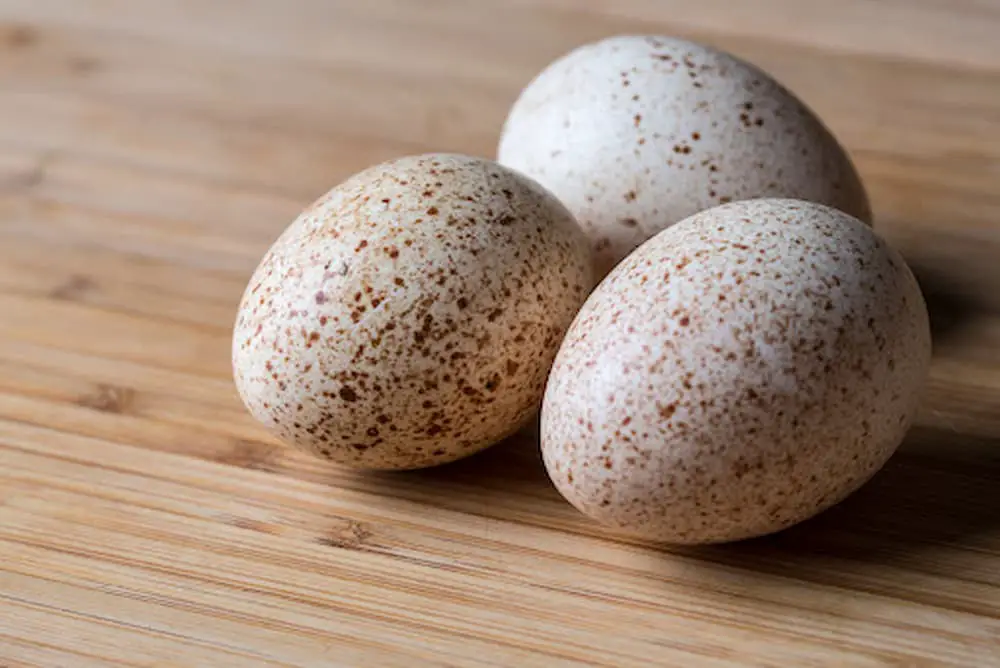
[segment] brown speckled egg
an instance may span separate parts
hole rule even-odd
[[[537,183],[489,160],[439,154],[404,158],[367,169],[331,190],[294,221],[263,258],[244,294],[234,332],[233,362],[236,385],[249,411],[281,438],[317,455],[357,468],[408,469],[445,463],[479,451],[515,431],[536,412],[550,365],[565,331],[592,286],[592,260],[586,239],[569,212]]]
[[[647,238],[696,212],[732,201],[761,197],[788,197],[828,204],[869,223],[871,216],[866,193],[847,154],[819,119],[802,102],[765,73],[745,61],[706,46],[667,37],[622,36],[582,46],[551,64],[526,87],[509,113],[499,145],[498,160],[536,179],[565,203],[592,239],[601,276]]]
[[[562,494],[582,512],[603,523],[648,538],[671,543],[706,543],[736,540],[774,532],[805,519],[838,502],[869,479],[898,447],[914,416],[931,351],[928,315],[919,287],[903,259],[865,224],[830,207],[796,200],[769,199],[728,204],[694,215],[654,237],[619,264],[590,296],[568,332],[551,372],[541,415],[542,448],[547,471]]]

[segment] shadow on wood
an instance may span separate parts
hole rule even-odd
[[[695,548],[689,555],[777,577],[820,582],[836,586],[851,586],[844,578],[856,578],[860,572],[882,573],[885,566],[922,564],[920,571],[935,561],[932,553],[960,546],[988,553],[997,547],[983,545],[982,537],[995,534],[1000,522],[1000,440],[980,439],[946,431],[916,428],[898,454],[868,483],[849,498],[815,518],[777,534],[735,544]],[[1000,578],[994,577],[980,584],[990,587],[1000,586]],[[971,581],[979,582],[974,574],[967,574]]]
[[[450,464],[421,470],[398,472],[354,472],[350,486],[397,498],[418,502],[431,507],[539,527],[564,529],[583,534],[598,533],[600,529],[577,511],[559,495],[549,479],[541,459],[536,425],[525,429],[492,447],[469,457]],[[342,478],[337,484],[345,484]]]
[[[537,422],[500,443],[468,458],[443,466],[416,471],[402,474],[430,484],[472,483],[488,495],[526,494],[535,497],[549,497],[564,502],[553,487],[544,468],[539,447]]]
[[[958,285],[956,281],[945,276],[939,271],[909,260],[908,263],[916,278],[926,301],[929,315],[933,341],[936,347],[947,342],[951,335],[977,314],[977,309],[967,294]]]
[[[874,478],[846,500],[813,519],[774,535],[733,544],[694,548],[682,548],[648,545],[662,552],[679,553],[760,571],[773,570],[775,574],[795,576],[797,565],[810,572],[818,560],[831,563],[847,560],[883,565],[910,560],[914,552],[947,544],[976,545],[976,535],[994,532],[1000,525],[1000,440],[981,439],[943,430],[916,428],[901,449]],[[381,482],[396,486],[405,478],[405,485],[453,487],[459,496],[467,496],[469,487],[473,487],[487,515],[503,518],[501,510],[512,498],[529,499],[546,506],[546,525],[551,526],[554,509],[559,527],[594,536],[622,539],[614,532],[604,530],[575,511],[556,492],[543,467],[534,430],[528,430],[480,454],[446,466],[409,473],[385,475]],[[455,498],[455,507],[465,506],[462,500]]]

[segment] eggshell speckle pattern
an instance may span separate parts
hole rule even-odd
[[[867,196],[849,157],[819,119],[791,93],[754,65],[703,45],[666,37],[622,36],[582,46],[551,64],[526,87],[508,115],[499,145],[498,160],[538,180],[565,203],[592,239],[600,276],[655,233],[699,211],[728,202],[759,197],[788,197],[824,203],[869,223],[871,218]]]
[[[603,523],[667,543],[705,543],[735,540],[774,532],[805,519],[843,499],[872,476],[899,445],[912,420],[929,363],[931,346],[927,311],[917,283],[901,257],[864,224],[832,208],[800,201],[772,199],[727,204],[692,216],[649,240],[612,271],[587,301],[568,332],[552,370],[542,410],[541,435],[545,464],[558,490],[582,512]]]
[[[245,292],[234,331],[233,362],[237,388],[251,413],[286,441],[333,461],[367,469],[409,469],[444,463],[474,453],[515,431],[536,412],[550,366],[563,334],[593,284],[591,249],[569,212],[538,184],[491,161],[454,155],[433,154],[400,159],[366,170],[336,187],[295,220],[263,258]]]

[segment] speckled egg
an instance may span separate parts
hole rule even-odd
[[[706,543],[736,540],[775,532],[807,518],[838,502],[869,479],[898,447],[914,416],[931,351],[928,315],[919,287],[903,259],[866,225],[833,208],[797,200],[771,199],[731,203],[696,214],[650,239],[614,269],[588,299],[569,330],[555,362],[546,391],[541,418],[542,449],[547,470],[561,493],[582,512],[605,524],[651,539],[674,543]]]
[[[592,257],[585,237],[566,208],[535,182],[493,162],[469,157],[437,154],[403,158],[368,169],[336,187],[299,216],[269,250],[246,288],[233,334],[233,362],[236,385],[249,411],[283,440],[330,460],[365,469],[411,469],[449,462],[483,449],[517,430],[536,412],[549,368],[565,331],[592,286]]]
[[[602,275],[647,238],[696,212],[732,201],[761,197],[786,197],[825,203],[869,223],[871,216],[866,193],[847,154],[819,119],[791,93],[755,66],[718,50],[683,40],[664,37],[622,36],[582,46],[551,64],[526,87],[508,115],[499,145],[498,160],[538,180],[565,203],[589,235],[596,251],[597,271]]]

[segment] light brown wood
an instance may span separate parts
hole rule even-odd
[[[87,667],[104,666],[558,666],[563,665],[1000,666],[1000,9],[994,0],[761,0],[757,1],[601,0],[294,0],[0,0],[0,666]],[[501,120],[521,86],[550,59],[584,41],[625,31],[677,34],[716,44],[756,61],[794,89],[825,118],[854,154],[874,200],[878,226],[905,254],[923,281],[935,322],[935,360],[918,426],[885,471],[840,507],[776,537],[710,549],[665,549],[612,535],[579,516],[549,485],[529,434],[454,466],[404,475],[361,475],[295,454],[275,443],[244,413],[229,378],[229,336],[239,294],[265,248],[305,204],[347,175],[384,158],[434,149],[492,155]]]

